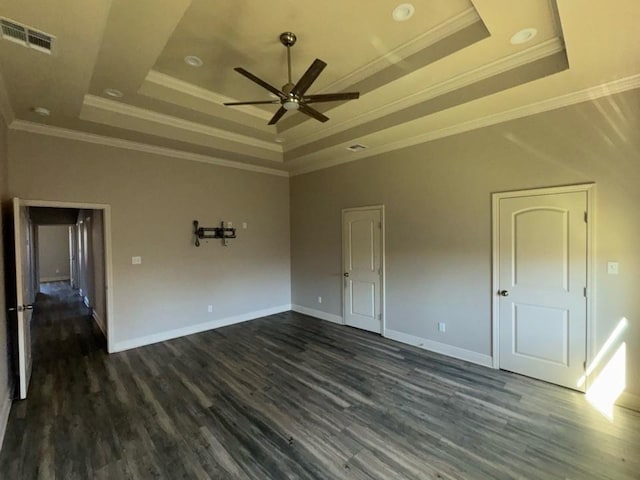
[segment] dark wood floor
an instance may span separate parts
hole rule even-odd
[[[41,301],[35,317],[34,367],[28,400],[14,402],[0,459],[0,479],[56,478],[61,479],[276,479],[500,479],[505,478],[640,479],[640,414],[617,408],[613,423],[601,416],[577,393],[508,373],[495,371],[413,348],[370,334],[291,312],[108,356],[102,339],[78,299],[59,286]]]

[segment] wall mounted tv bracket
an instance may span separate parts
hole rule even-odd
[[[200,239],[222,239],[223,246],[228,246],[229,239],[236,239],[236,228],[225,227],[225,223],[223,220],[220,227],[199,227],[199,222],[195,220],[193,221],[195,240],[195,246],[200,247]]]

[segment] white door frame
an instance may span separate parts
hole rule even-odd
[[[586,328],[586,361],[588,366],[593,358],[595,336],[592,332],[595,332],[595,269],[594,255],[595,251],[595,199],[596,187],[594,183],[530,189],[515,191],[492,193],[492,327],[492,365],[494,369],[499,369],[499,328],[500,324],[499,313],[499,297],[497,293],[500,287],[499,268],[499,233],[500,229],[499,218],[499,204],[501,199],[528,196],[581,192],[586,192],[588,217],[587,226],[587,279]]]
[[[110,204],[85,203],[38,200],[20,199],[20,204],[29,207],[41,207],[64,208],[80,209],[99,210],[103,211],[104,256],[105,288],[105,296],[106,300],[105,311],[106,319],[107,352],[112,353],[115,345],[114,340],[113,295],[112,243],[111,240],[111,209]]]
[[[344,281],[342,275],[344,266],[345,254],[343,246],[344,231],[343,230],[345,213],[366,210],[379,210],[381,218],[381,241],[380,245],[381,251],[381,282],[380,291],[381,335],[386,338],[386,288],[385,241],[385,206],[381,204],[368,206],[343,208],[341,211],[341,248],[342,252],[341,265],[341,273],[340,277],[341,285],[342,313],[342,324],[345,324],[346,315],[345,306],[344,289],[342,285]]]

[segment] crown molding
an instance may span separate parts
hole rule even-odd
[[[9,98],[5,82],[0,71],[0,114],[3,118],[7,127],[14,121],[15,117]]]
[[[84,96],[83,107],[89,107],[138,119],[200,134],[243,144],[282,154],[283,150],[282,145],[261,140],[187,120],[123,103],[88,94]],[[83,118],[82,113],[80,118]]]
[[[222,106],[223,103],[234,102],[240,101],[234,98],[225,96],[217,93],[154,70],[150,70],[144,81],[153,83],[169,89],[213,103]],[[265,111],[253,106],[245,106],[243,112],[263,120],[269,121],[272,115]]]
[[[313,154],[299,159],[306,164],[298,168],[294,167],[290,170],[291,176],[300,175],[392,151],[473,130],[569,106],[583,102],[590,101],[634,89],[640,87],[640,73],[631,76],[605,83],[596,86],[550,98],[523,106],[482,117],[448,127],[403,139],[346,156],[342,156],[323,161],[314,161]]]
[[[318,93],[341,91],[362,80],[382,70],[390,65],[395,64],[412,55],[440,41],[453,34],[482,20],[474,7],[470,7],[459,14],[437,25],[407,42],[397,47],[321,89]]]
[[[174,158],[210,164],[225,167],[272,175],[284,177],[290,176],[286,171],[239,162],[163,147],[127,140],[58,127],[21,120],[15,120],[9,125],[9,129],[73,140],[107,146],[137,151]]]
[[[315,129],[306,134],[299,135],[287,142],[285,150],[289,151],[311,142],[342,132],[373,120],[393,113],[444,94],[453,91],[524,65],[555,54],[564,50],[564,41],[560,38],[553,38],[531,47],[462,73],[394,101],[362,113],[358,115],[351,115],[343,121],[335,121],[335,113],[331,125],[320,129]],[[295,127],[290,133],[295,134]]]

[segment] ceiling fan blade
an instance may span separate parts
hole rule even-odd
[[[225,103],[222,105],[229,106],[247,105],[266,104],[281,104],[280,100],[274,99],[274,100],[257,101],[235,102],[231,102]]]
[[[326,63],[319,59],[316,59],[307,70],[292,89],[291,93],[296,96],[302,96],[308,89],[317,78],[323,70],[327,65]]]
[[[249,79],[261,86],[267,90],[277,95],[281,98],[286,98],[287,96],[283,92],[264,81],[246,70],[240,67],[236,67],[234,70]]]
[[[323,102],[340,101],[358,99],[359,97],[359,92],[347,92],[343,93],[321,94],[311,95],[307,95],[303,97],[304,103],[314,103]]]
[[[299,109],[299,111],[323,123],[329,120],[330,119],[318,111],[306,105],[302,104],[300,104]]]
[[[284,107],[280,107],[278,110],[268,123],[268,125],[272,125],[276,124],[279,120],[287,111]]]

